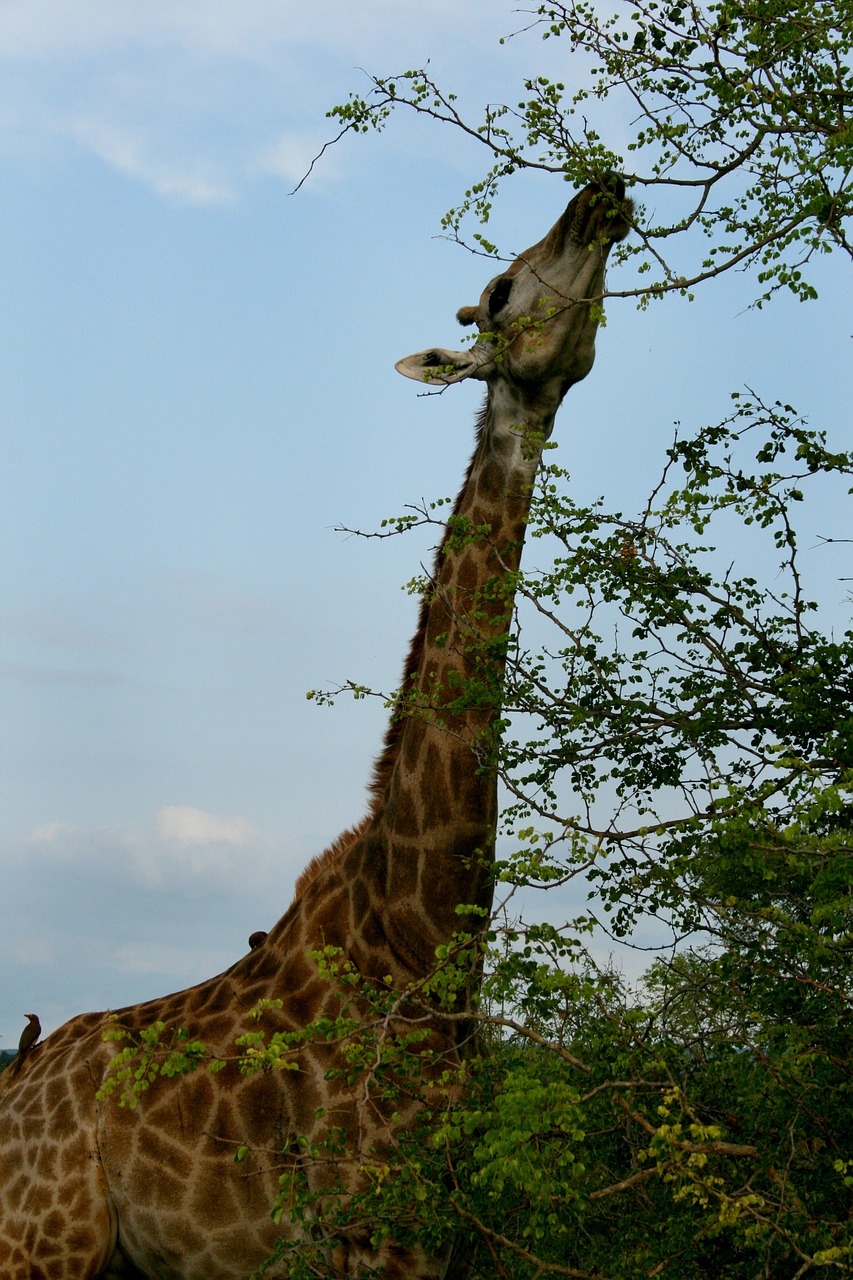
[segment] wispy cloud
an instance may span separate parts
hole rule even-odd
[[[103,664],[105,655],[110,662],[116,658],[116,629],[106,609],[96,616],[91,600],[74,601],[65,596],[37,606],[7,610],[0,617],[0,623],[7,639],[14,641],[18,652],[26,655],[26,661],[0,661],[0,676],[29,685],[53,686],[66,685],[93,689],[111,686],[123,681],[119,671]]]
[[[25,844],[30,862],[40,862],[43,874],[59,873],[63,867],[75,867],[82,878],[99,877],[112,896],[121,884],[157,893],[253,894],[266,876],[280,877],[280,854],[250,819],[241,815],[217,815],[188,804],[162,807],[149,822],[132,826],[91,828],[54,820],[41,824],[31,831]]]
[[[28,838],[28,844],[36,846],[50,844],[61,839],[64,834],[73,831],[73,827],[69,824],[54,820],[40,825],[30,832]]]
[[[156,155],[157,142],[90,119],[80,118],[67,128],[68,135],[104,162],[129,177],[147,184],[159,194],[200,205],[228,203],[235,198],[233,183],[215,173],[213,161],[195,156],[189,163],[185,160],[172,163],[165,157]]]
[[[318,0],[310,5],[298,0],[153,0],[141,6],[119,0],[5,0],[0,10],[0,138],[14,139],[17,150],[74,143],[130,179],[141,182],[166,199],[211,205],[232,201],[258,177],[279,178],[295,186],[326,138],[324,112],[358,80],[357,65],[384,70],[421,64],[435,54],[460,59],[481,53],[484,40],[512,25],[512,7],[476,0],[460,8],[456,0],[432,0],[429,23],[401,21],[400,0]],[[342,170],[323,161],[323,180],[333,180]],[[453,30],[452,44],[441,34]]]
[[[292,130],[281,133],[273,143],[262,148],[257,155],[257,171],[282,178],[295,187],[303,180],[329,137],[316,131]],[[323,182],[335,181],[340,175],[341,169],[330,150],[324,154],[322,168],[316,172],[318,177]]]
[[[79,601],[70,601],[65,597],[37,607],[5,612],[0,617],[3,629],[8,634],[14,633],[25,638],[28,645],[47,646],[51,648],[78,651],[98,651],[109,649],[113,643],[113,638],[108,629],[100,625],[95,625],[87,611],[88,600],[83,608]]]
[[[230,57],[268,63],[279,48],[299,44],[348,53],[356,58],[370,51],[392,56],[424,39],[424,31],[452,32],[454,43],[482,28],[484,18],[495,9],[490,0],[473,0],[462,8],[456,0],[431,0],[428,26],[419,12],[406,22],[399,0],[364,0],[356,6],[345,0],[318,0],[308,5],[302,0],[244,0],[238,5],[229,0],[148,0],[144,6],[129,4],[124,0],[5,0],[0,27],[5,57],[34,59],[76,54],[108,54],[131,45],[149,49],[180,47],[200,56]]]

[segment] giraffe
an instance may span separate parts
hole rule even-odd
[[[302,874],[293,903],[270,932],[224,973],[176,994],[107,1014],[91,1012],[70,1020],[31,1051],[16,1078],[0,1077],[0,1277],[4,1280],[131,1280],[245,1280],[272,1254],[277,1242],[308,1234],[325,1248],[322,1275],[343,1278],[380,1274],[395,1280],[436,1280],[451,1273],[450,1252],[431,1256],[417,1244],[371,1243],[369,1226],[356,1224],[323,1242],[323,1224],[290,1225],[287,1211],[276,1224],[270,1212],[277,1193],[303,1178],[322,1194],[332,1178],[352,1190],[359,1186],[359,1161],[392,1142],[387,1114],[346,1078],[327,1078],[338,1048],[312,1043],[299,1050],[297,1069],[241,1073],[234,1039],[250,1030],[297,1029],[338,1008],[336,979],[310,959],[323,946],[336,948],[363,977],[404,993],[430,973],[437,949],[460,929],[459,904],[489,909],[497,812],[496,778],[483,745],[498,716],[512,596],[539,455],[566,391],[591,370],[608,247],[628,233],[631,208],[621,180],[608,174],[577,193],[547,235],[488,283],[477,305],[462,308],[457,319],[480,334],[469,350],[428,349],[398,362],[402,374],[439,388],[473,377],[486,385],[474,455],[438,554],[384,745],[374,769],[367,815]],[[186,1031],[226,1061],[223,1069],[155,1079],[135,1111],[97,1093],[119,1048],[103,1034],[113,1025],[139,1031],[158,1023]],[[459,1060],[463,1020],[445,1020],[437,1009],[429,1020],[437,1060]],[[319,1142],[334,1125],[344,1138],[338,1167],[303,1160],[296,1138]],[[281,1259],[265,1273],[272,1278],[289,1274]],[[258,1018],[249,1017],[260,1001],[275,1001]],[[477,696],[459,695],[473,678]]]

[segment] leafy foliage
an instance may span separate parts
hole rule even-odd
[[[654,197],[654,215],[639,205],[634,236],[616,249],[613,262],[636,258],[642,279],[632,291],[644,302],[673,290],[684,292],[732,267],[755,269],[759,307],[777,288],[791,289],[801,300],[817,296],[807,268],[814,255],[836,248],[852,253],[845,228],[853,210],[849,180],[853,150],[853,95],[850,62],[853,9],[849,0],[722,0],[701,4],[670,0],[617,0],[613,6],[598,6],[591,0],[539,4],[523,33],[564,42],[566,83],[541,75],[526,80],[519,102],[487,105],[480,114],[466,109],[422,67],[391,76],[372,74],[369,93],[355,94],[330,112],[345,133],[382,129],[401,107],[443,122],[478,143],[486,151],[488,168],[444,218],[445,231],[458,238],[469,214],[485,227],[502,181],[522,169],[555,173],[581,186],[608,169],[623,172],[635,195]],[[492,254],[496,247],[478,229],[472,239],[480,250]],[[618,129],[627,138],[621,153],[603,140]]]
[[[122,1046],[110,1062],[108,1071],[96,1095],[102,1101],[116,1093],[119,1107],[135,1110],[142,1096],[158,1078],[171,1078],[193,1072],[204,1064],[212,1072],[220,1071],[226,1062],[213,1056],[202,1042],[192,1038],[187,1028],[167,1028],[165,1023],[159,1020],[149,1026],[136,1030],[119,1024],[117,1015],[110,1015],[111,1026],[103,1033],[103,1040]]]

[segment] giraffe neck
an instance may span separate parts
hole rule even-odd
[[[455,909],[460,902],[488,906],[491,900],[491,874],[497,817],[497,785],[492,753],[501,709],[507,643],[513,611],[515,583],[540,453],[535,438],[548,438],[561,394],[557,389],[550,404],[532,411],[517,392],[499,382],[491,387],[479,424],[477,448],[439,550],[383,751],[375,771],[370,832],[384,847],[386,917],[427,962],[436,946],[464,926]]]

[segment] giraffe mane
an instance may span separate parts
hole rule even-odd
[[[322,853],[315,855],[295,881],[294,901],[298,900],[324,869],[344,855],[368,828],[381,803],[391,779],[399,750],[405,719],[393,712],[386,729],[382,750],[374,763],[368,790],[370,801],[367,813],[358,824],[345,830]],[[418,671],[424,647],[429,611],[429,599],[423,596],[420,606],[419,620],[404,664],[400,689],[405,690]],[[458,514],[486,428],[488,416],[488,396],[477,417],[475,446],[462,484],[454,504],[452,515]],[[440,544],[435,551],[432,578],[436,577],[439,571],[446,541],[451,533],[446,525]]]
[[[295,881],[294,901],[298,900],[325,867],[343,855],[364,832],[372,819],[373,814],[371,809],[357,825],[344,831],[321,853],[314,856]]]

